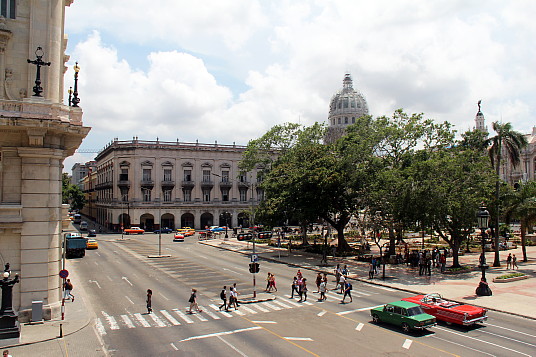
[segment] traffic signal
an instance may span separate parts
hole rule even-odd
[[[260,271],[260,267],[259,263],[250,263],[249,266],[249,272],[252,273],[258,273]]]

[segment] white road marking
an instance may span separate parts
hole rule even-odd
[[[264,302],[262,303],[261,304],[270,308],[277,311],[282,309],[278,306],[273,305],[267,302]]]
[[[122,279],[126,281],[126,282],[132,286],[134,285],[128,280],[128,278],[123,276]]]
[[[159,327],[165,327],[169,326],[161,319],[155,314],[151,313],[149,315],[157,325]]]
[[[285,302],[288,303],[296,307],[300,307],[302,306],[301,304],[296,302],[292,300],[289,300]]]
[[[374,288],[379,289],[385,290],[388,291],[395,291],[395,289],[387,287],[376,285],[375,284]]]
[[[102,255],[98,252],[96,252],[94,253],[100,257]]]
[[[504,327],[492,324],[486,322],[486,326],[491,326],[503,329],[521,334],[532,337],[536,338],[536,335],[532,335],[524,332],[519,331]]]
[[[121,317],[125,325],[129,328],[135,328],[135,326],[128,316],[126,315],[121,315]]]
[[[274,300],[272,302],[281,306],[284,308],[290,308],[293,306],[287,305],[287,304],[280,301]]]
[[[314,305],[312,303],[307,301],[303,301],[302,303],[306,305],[310,305],[308,306]]]
[[[288,340],[303,341],[313,341],[313,339],[306,337],[283,337],[283,338]]]
[[[174,312],[182,319],[187,323],[193,323],[194,321],[192,320],[183,313],[177,309],[173,309]]]
[[[98,266],[100,264],[96,261],[94,261],[94,264]]]
[[[176,326],[176,325],[180,325],[180,321],[179,323],[170,313],[165,310],[160,310],[160,311],[164,317],[168,319],[172,324]]]
[[[257,309],[262,312],[269,312],[271,311],[257,304],[254,304],[250,306],[253,307]]]
[[[252,322],[254,323],[261,324],[275,324],[278,322],[272,321],[257,321],[253,320]]]
[[[102,311],[101,312],[110,326],[111,331],[112,330],[116,330],[119,329],[119,326],[116,321],[114,317],[107,314],[106,312]]]
[[[100,290],[101,288],[101,287],[99,283],[95,280],[89,280],[89,283],[95,283]]]
[[[200,320],[201,321],[208,321],[204,316],[198,313],[193,313],[195,314],[191,314]]]
[[[243,304],[242,305],[242,310],[246,310],[244,311],[251,313],[251,314],[255,314],[258,312],[248,307]]]
[[[151,327],[151,325],[144,319],[140,313],[135,313],[134,316],[140,324],[144,327]]]
[[[134,304],[134,302],[127,296],[124,297],[132,304]]]
[[[257,326],[253,327],[234,330],[221,332],[204,335],[195,336],[184,339],[179,341],[179,342],[183,342],[200,339],[225,335],[227,335],[244,332],[262,329],[261,327]]]
[[[355,330],[360,331],[361,331],[364,326],[364,325],[363,323],[359,323],[356,327]]]
[[[435,338],[445,342],[449,342],[449,343],[457,345],[483,354],[491,356],[495,356],[495,355],[479,350],[465,345],[454,342],[453,341],[441,338],[434,335],[427,335],[431,337],[431,338]]]
[[[234,310],[233,312],[237,314],[237,315],[244,316],[245,314],[245,313],[239,310]]]
[[[324,310],[320,312],[316,315],[319,317],[320,317],[327,313],[327,312],[328,311]]]
[[[96,321],[96,328],[99,334],[102,336],[107,334],[100,318],[97,318]]]
[[[166,297],[166,296],[159,292],[160,295],[165,299],[169,301],[170,299]]]
[[[170,344],[173,349],[177,351],[179,349],[172,343],[170,343]]]
[[[244,275],[241,273],[230,269],[224,268],[222,269],[233,273],[239,275]]]
[[[335,314],[339,315],[343,315],[355,312],[357,312],[369,310],[382,306],[385,306],[383,305],[378,305],[376,306],[368,307],[351,310],[340,312]]]
[[[505,349],[528,357],[532,357],[529,355],[513,349],[508,348],[504,346],[500,345],[473,337],[468,336],[440,327],[435,326],[437,327],[434,328],[444,331],[449,332],[456,335],[481,342],[488,344]]]
[[[220,311],[218,306],[214,305],[215,304],[210,304],[209,306],[214,309],[214,310],[219,312],[225,316],[228,317],[232,317],[232,315],[225,311]]]
[[[522,341],[502,335],[486,331],[482,329],[483,330],[478,330],[481,332],[495,336],[506,339],[514,341],[519,343],[528,345],[532,347],[536,347],[536,345],[526,342]]]
[[[413,340],[407,339],[406,339],[402,346],[403,348],[408,349],[411,347],[412,341]]]
[[[232,349],[239,354],[244,357],[249,357],[241,351],[239,350],[234,346],[225,340],[220,336],[215,336],[219,339]]]
[[[107,278],[111,281],[113,281],[111,277],[107,275]]]
[[[219,317],[219,316],[212,312],[207,309],[206,308],[205,313],[212,318],[217,320],[222,318]]]

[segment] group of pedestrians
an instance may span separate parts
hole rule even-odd
[[[220,311],[223,309],[228,312],[230,308],[234,307],[235,310],[238,310],[238,306],[240,306],[238,303],[238,296],[239,294],[236,287],[236,283],[234,283],[229,289],[229,293],[227,296],[227,287],[225,286],[224,285],[220,293],[220,298],[222,301],[222,305],[218,306]]]
[[[519,269],[518,265],[517,264],[517,256],[516,258],[515,254],[509,253],[509,254],[506,260],[507,269]]]
[[[266,279],[267,283],[265,291],[267,292],[271,292],[274,290],[277,292],[276,282],[275,277],[275,275],[269,272]]]
[[[294,298],[294,293],[296,293],[300,298],[298,302],[307,301],[307,290],[308,292],[307,283],[307,279],[302,275],[301,270],[298,270],[297,274],[296,275],[293,279],[293,281],[291,287],[291,298]]]

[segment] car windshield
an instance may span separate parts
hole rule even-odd
[[[417,315],[422,314],[424,313],[421,307],[419,306],[415,306],[417,307],[412,307],[408,309],[407,308],[407,312],[408,316],[413,316]]]

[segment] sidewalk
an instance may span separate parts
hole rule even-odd
[[[475,294],[482,272],[477,268],[479,253],[467,254],[459,257],[461,265],[473,267],[475,270],[465,273],[453,275],[440,274],[437,268],[433,268],[431,276],[418,276],[418,268],[408,267],[404,264],[396,265],[386,265],[386,279],[382,280],[381,267],[379,274],[372,280],[368,279],[369,263],[357,261],[354,257],[329,259],[327,267],[318,266],[321,258],[317,255],[299,251],[294,251],[289,255],[287,250],[256,243],[256,252],[262,260],[267,260],[279,262],[305,269],[333,274],[334,268],[337,264],[347,265],[349,269],[351,278],[368,283],[389,287],[418,294],[439,293],[447,299],[483,307],[489,309],[529,318],[536,319],[536,310],[531,307],[536,305],[536,247],[527,247],[528,263],[521,262],[522,256],[521,248],[500,252],[503,266],[498,268],[490,267],[486,272],[486,277],[494,296],[481,297]],[[494,283],[493,278],[514,271],[507,270],[505,260],[508,253],[515,254],[518,259],[519,272],[527,274],[531,278],[507,283]],[[199,243],[248,255],[252,254],[252,244],[234,239],[225,240],[221,239],[203,240]],[[488,263],[493,262],[493,252],[488,252],[486,256]],[[447,262],[447,267],[451,262],[451,257]]]

